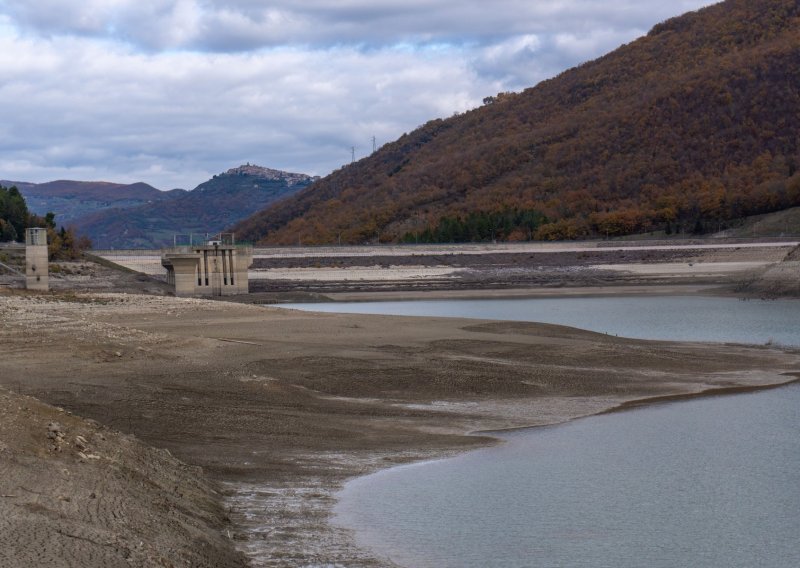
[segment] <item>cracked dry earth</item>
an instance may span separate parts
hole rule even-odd
[[[0,464],[0,566],[239,566],[246,561],[252,566],[386,566],[390,563],[354,546],[351,534],[328,523],[336,491],[349,478],[399,463],[449,454],[492,443],[490,438],[466,435],[470,431],[556,423],[606,410],[631,400],[694,393],[716,388],[753,387],[789,382],[800,367],[800,353],[771,348],[627,340],[553,325],[432,318],[320,314],[211,301],[117,294],[0,294]]]

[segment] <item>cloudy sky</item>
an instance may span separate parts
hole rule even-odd
[[[478,106],[483,97],[502,91],[520,90],[634,39],[662,20],[715,2],[705,0],[155,0],[0,0],[0,179],[40,182],[56,179],[103,180],[127,183],[142,180],[162,189],[191,188],[215,174],[244,162],[321,176],[349,161],[352,146],[358,159],[371,152],[373,135],[380,146],[432,118],[445,117]]]

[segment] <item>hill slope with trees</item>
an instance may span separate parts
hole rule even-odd
[[[731,0],[657,24],[645,37],[520,93],[503,93],[485,99],[484,106],[453,118],[431,121],[357,163],[342,168],[304,190],[237,225],[234,230],[252,240],[278,244],[347,242],[557,239],[620,235],[651,230],[701,232],[723,228],[732,220],[800,205],[800,111],[800,4],[795,0]]]

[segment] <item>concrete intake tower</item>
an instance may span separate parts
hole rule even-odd
[[[220,235],[200,244],[191,244],[183,246],[176,246],[162,251],[161,265],[167,270],[167,283],[174,286],[176,296],[220,296],[242,294],[247,294],[249,290],[248,269],[252,261],[253,252],[251,245],[236,245],[232,235]]]

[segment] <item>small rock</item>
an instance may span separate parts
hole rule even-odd
[[[121,351],[115,351],[114,354],[117,357],[122,357],[122,355],[123,355]]]

